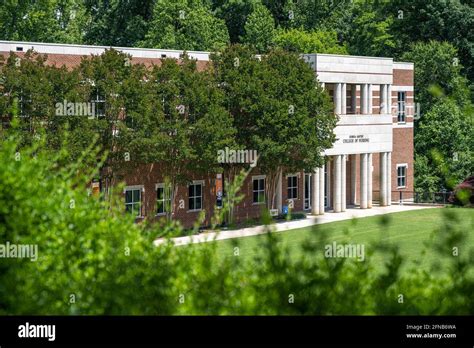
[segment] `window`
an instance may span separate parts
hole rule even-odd
[[[298,197],[298,179],[296,175],[291,175],[287,177],[288,197],[288,199],[297,199]]]
[[[398,92],[397,107],[398,105],[398,123],[405,123],[406,121],[406,92]]]
[[[98,117],[104,117],[105,115],[105,96],[101,95],[98,89],[96,89],[93,94],[92,97],[91,102],[94,103],[95,107],[95,116]]]
[[[141,217],[141,196],[142,188],[140,187],[130,187],[125,189],[125,202],[126,212],[128,212],[132,214],[137,217]]]
[[[202,191],[203,183],[196,183],[196,182],[188,186],[188,197],[189,210],[192,211],[197,210],[201,210],[202,208]]]
[[[398,188],[402,188],[406,187],[407,181],[407,177],[406,179],[407,173],[407,164],[400,164],[398,165],[397,166],[397,186]]]
[[[311,193],[312,189],[311,184],[312,174],[305,174],[304,178],[304,209],[307,210],[311,208]]]
[[[23,118],[29,117],[30,115],[31,101],[31,95],[27,93],[22,89],[21,88],[19,95],[18,101],[19,109],[19,116]]]
[[[170,211],[171,211],[171,197],[172,193],[170,184],[165,190],[165,184],[157,184],[156,188],[157,194],[157,215],[162,215]]]
[[[259,177],[254,177],[253,180],[253,203],[258,204],[265,203],[265,179],[264,175]]]

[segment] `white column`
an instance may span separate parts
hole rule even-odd
[[[382,206],[386,206],[387,204],[387,172],[386,174],[387,166],[387,154],[387,152],[380,153],[380,205]]]
[[[369,114],[372,114],[373,106],[373,99],[372,94],[373,96],[373,91],[372,84],[368,84],[368,93],[367,97],[368,103],[367,101],[368,109],[367,113]]]
[[[319,168],[316,168],[313,172],[311,178],[311,211],[313,215],[318,215],[320,214],[319,209],[320,208],[319,201]]]
[[[335,171],[334,180],[334,188],[335,186],[334,195],[334,212],[341,212],[342,208],[342,175],[342,155],[336,155],[335,158],[335,164],[334,173]]]
[[[368,112],[368,85],[366,84],[362,84],[361,87],[361,114],[367,114]]]
[[[368,154],[367,173],[367,206],[368,208],[372,208],[372,174],[373,170],[372,157],[372,153],[370,153]]]
[[[336,83],[335,86],[334,102],[335,104],[335,113],[339,115],[340,113],[341,115],[342,107],[341,102],[342,88],[342,84],[340,83]]]
[[[323,166],[319,168],[319,212],[321,215],[324,214],[325,208],[325,198],[324,200],[325,194],[325,165],[323,165]]]
[[[347,85],[346,83],[342,83],[341,94],[341,114],[347,114]]]
[[[355,205],[356,204],[357,196],[356,192],[357,192],[356,186],[357,184],[357,155],[353,154],[355,155],[351,155],[351,204]]]
[[[356,84],[352,84],[351,87],[351,110],[355,115],[357,108],[357,86]]]
[[[279,213],[282,213],[282,170],[280,169],[277,183],[276,192],[276,203],[277,207],[276,208],[278,209]]]
[[[326,161],[327,171],[327,183],[326,181],[327,187],[327,205],[329,208],[333,206],[332,199],[333,201],[332,194],[332,190],[330,189],[332,186],[332,175],[331,162],[332,162],[329,158],[327,162]]]
[[[387,155],[387,205],[390,206],[391,204],[391,152],[388,152]]]
[[[346,155],[341,155],[341,210],[342,212],[346,211],[346,159],[347,161]]]
[[[385,84],[381,84],[380,87],[380,112],[381,114],[385,114],[386,112],[386,107],[387,101],[386,99],[387,95],[387,91],[386,86]]]
[[[366,209],[367,207],[367,200],[368,196],[367,193],[367,169],[368,155],[366,154],[361,154],[360,157],[360,208],[362,209]]]
[[[325,83],[323,82],[319,83],[321,84],[322,89],[325,89]]]
[[[388,114],[392,114],[392,85],[390,84],[388,85],[387,86],[387,112]]]

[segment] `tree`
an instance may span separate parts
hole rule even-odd
[[[335,31],[316,31],[308,32],[297,29],[281,30],[281,29],[277,31],[274,40],[274,45],[288,51],[300,53],[316,53],[339,54],[347,54],[347,49],[344,45],[340,45],[337,39]]]
[[[228,30],[231,43],[237,43],[241,42],[241,37],[243,37],[245,33],[245,24],[249,15],[253,12],[256,6],[260,4],[260,0],[221,0],[219,1],[214,1],[213,8],[217,17],[223,19],[225,22]]]
[[[219,80],[225,87],[228,109],[233,118],[236,131],[236,139],[240,148],[256,150],[258,154],[258,169],[267,176],[266,182],[267,204],[269,208],[274,207],[277,180],[281,170],[290,172],[303,169],[309,171],[321,165],[323,161],[321,154],[324,149],[330,148],[335,140],[333,130],[336,123],[329,100],[317,82],[314,72],[298,55],[280,50],[274,50],[263,57],[261,62],[254,56],[252,51],[241,46],[233,46],[214,58],[213,63]]]
[[[271,45],[273,40],[275,29],[275,24],[270,12],[264,5],[258,5],[248,18],[245,24],[245,34],[241,41],[244,43],[254,46],[259,53],[265,53]]]
[[[122,0],[102,0],[98,1],[94,0],[85,0],[86,10],[91,19],[87,27],[84,27],[85,33],[85,41],[90,44],[99,45],[130,47],[135,46],[139,41],[144,39],[150,21],[152,16],[155,0],[130,0],[126,1]]]
[[[83,2],[76,0],[49,0],[39,1],[27,0],[23,1],[9,0],[5,0],[0,7],[0,38],[3,40],[12,40],[42,42],[74,43],[79,44],[83,42],[83,30],[87,25],[88,19]]]
[[[383,14],[379,14],[377,10],[371,9],[370,3],[357,6],[354,10],[354,17],[351,30],[348,34],[349,52],[354,55],[388,57],[391,55],[395,47],[395,41],[394,36],[390,33],[390,28],[393,22],[393,17]]]
[[[396,58],[402,56],[404,52],[408,50],[410,46],[413,42],[434,40],[441,41],[446,41],[450,43],[458,49],[460,60],[464,67],[466,75],[472,80],[474,73],[474,47],[472,43],[474,39],[474,7],[470,4],[458,1],[438,0],[416,0],[412,1],[394,0],[396,1],[385,2],[382,8],[385,13],[394,16],[394,20],[391,26],[391,32],[397,41],[395,54]]]
[[[465,105],[470,99],[468,90],[465,88],[467,81],[461,74],[462,67],[459,61],[456,48],[451,44],[447,42],[438,42],[433,40],[428,42],[419,42],[412,45],[409,51],[402,56],[402,60],[415,63],[415,95],[416,101],[420,103],[422,113],[427,112],[437,101],[438,95],[433,93],[433,88],[439,88],[444,95],[454,97],[461,105]]]
[[[352,29],[350,26],[354,5],[354,1],[348,0],[331,1],[323,0],[300,0],[296,1],[287,1],[284,7],[285,21],[281,23],[281,27],[286,28],[302,28],[308,31],[320,30],[327,31],[335,31],[339,40],[342,42],[345,40]]]
[[[161,173],[171,187],[171,209],[167,211],[169,219],[176,208],[176,200],[178,187],[189,183],[191,173],[202,173],[207,174],[221,172],[221,167],[217,160],[218,150],[232,145],[234,133],[230,116],[223,106],[224,99],[222,93],[217,87],[212,73],[208,71],[198,71],[196,61],[184,56],[181,62],[171,59],[165,59],[160,67],[156,66],[152,72],[146,74],[147,78],[144,104],[148,107],[141,112],[134,114],[133,123],[128,114],[120,128],[122,151],[128,152],[135,164],[159,163]]]
[[[208,51],[223,47],[229,43],[229,35],[224,21],[214,16],[209,6],[200,1],[191,1],[181,0],[177,1],[171,0],[157,1],[153,10],[153,17],[144,41],[139,44],[143,47],[147,47],[169,49]]]
[[[415,154],[416,188],[421,191],[428,192],[438,191],[442,189],[452,189],[463,180],[474,173],[474,129],[472,110],[460,107],[458,103],[452,99],[443,98],[432,107],[423,117],[423,121],[419,126],[415,135]]]

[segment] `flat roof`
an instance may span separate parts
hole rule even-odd
[[[179,58],[182,53],[187,52],[190,57],[200,60],[209,60],[209,56],[212,52],[206,51],[178,50],[172,49],[142,48],[132,47],[108,46],[91,45],[77,44],[48,43],[38,42],[12,41],[0,40],[0,51],[5,52],[24,52],[32,48],[38,53],[55,54],[86,55],[95,54],[99,54],[107,49],[115,49],[139,58],[163,58],[162,55],[166,55],[166,57]],[[335,54],[313,53],[305,53],[301,55],[307,56],[311,55],[333,57],[346,57],[365,59],[392,60],[394,64],[406,65],[413,64],[409,62],[395,62],[392,58],[386,57],[360,56]],[[24,51],[17,51],[17,47],[22,47]]]

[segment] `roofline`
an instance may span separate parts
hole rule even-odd
[[[315,53],[303,53],[306,55],[326,56],[333,57],[346,57],[359,58],[366,59],[389,60],[393,61],[393,58],[387,57],[383,57],[367,56],[351,55],[337,54],[333,54]]]
[[[111,46],[92,45],[74,44],[52,43],[43,42],[23,41],[16,41],[0,40],[0,44],[13,44],[36,45],[42,45],[62,47],[68,47],[98,49],[107,49],[126,50],[141,51],[164,52],[168,52],[179,53],[186,52],[200,54],[210,54],[213,52],[205,51],[179,50],[173,49],[168,49],[146,48],[131,47]]]
[[[394,64],[409,64],[413,65],[416,63],[412,62],[398,61],[394,61]]]
[[[130,50],[137,51],[167,52],[171,52],[180,53],[185,51],[190,53],[203,54],[210,54],[213,52],[207,51],[181,50],[173,49],[144,48],[136,47],[109,46],[97,45],[72,44],[54,43],[43,42],[27,41],[16,41],[0,40],[0,43],[11,44],[20,44],[41,45],[45,45],[61,47],[95,48],[104,49]],[[393,58],[387,57],[366,56],[354,55],[335,54],[313,53],[301,53],[304,55],[318,55],[323,56],[346,57],[350,57],[368,59],[376,59],[393,60]],[[414,64],[410,62],[395,62],[393,63]]]

